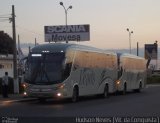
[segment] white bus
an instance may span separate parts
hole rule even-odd
[[[141,76],[145,73],[145,68],[141,67],[135,67],[134,71],[131,67],[130,69],[129,63],[133,61],[129,59],[135,60],[136,66],[140,59],[144,62],[144,59],[137,57],[130,56],[117,54],[112,52],[108,52],[103,50],[91,47],[74,44],[52,43],[54,44],[47,44],[41,45],[34,47],[30,53],[29,53],[27,62],[26,66],[25,79],[24,86],[25,90],[24,94],[31,97],[36,97],[42,100],[49,98],[71,98],[73,102],[77,101],[79,96],[95,95],[100,94],[107,98],[109,93],[113,93],[117,91],[123,91],[125,92],[130,89],[140,89],[145,86],[144,80],[145,76]],[[133,83],[134,81],[138,81],[139,85],[137,83]],[[133,78],[137,76],[137,80]],[[132,84],[136,84],[135,86],[131,86]],[[134,77],[128,77],[129,76],[134,76]]]
[[[117,54],[118,60],[118,74],[117,87],[117,91],[123,91],[124,94],[127,92],[125,91],[134,90],[138,92],[140,92],[142,88],[144,88],[146,84],[146,61],[145,59],[134,55],[128,54]]]

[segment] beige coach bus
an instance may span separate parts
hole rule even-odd
[[[116,87],[115,83],[117,79],[117,53],[107,52],[103,50],[91,47],[74,44],[54,43],[49,44],[39,45],[33,48],[31,52],[29,53],[27,62],[26,67],[24,83],[25,90],[24,94],[28,96],[40,98],[38,99],[43,100],[47,98],[71,98],[73,102],[77,101],[79,96],[93,95],[102,93],[103,97],[107,97],[108,93],[112,93],[116,91]]]
[[[117,90],[119,91],[123,91],[124,95],[127,91],[134,90],[140,92],[142,88],[145,88],[146,82],[146,61],[145,59],[134,55],[128,54],[117,54],[118,62],[118,78],[116,86],[117,84]]]
[[[67,98],[71,98],[73,102],[76,102],[80,96],[96,95],[99,94],[107,98],[109,93],[113,93],[118,91],[122,91],[125,93],[129,90],[133,89],[138,91],[145,87],[145,60],[142,58],[133,55],[121,54],[114,53],[91,47],[76,44],[52,43],[49,44],[45,44],[34,47],[28,55],[28,59],[26,63],[25,75],[24,80],[24,86],[25,90],[24,94],[27,96],[39,98],[42,101],[48,98],[61,98],[59,99]]]

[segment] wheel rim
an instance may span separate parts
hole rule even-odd
[[[76,88],[74,88],[73,92],[72,101],[75,102],[77,101],[78,96]]]
[[[104,91],[104,96],[105,98],[108,97],[108,87],[106,85]]]
[[[142,87],[142,83],[140,83],[139,86],[139,91],[141,91]]]
[[[127,88],[126,84],[124,84],[123,94],[126,94],[126,90]]]
[[[140,89],[142,89],[142,84],[140,82]]]

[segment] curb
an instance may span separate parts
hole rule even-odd
[[[17,100],[19,99],[13,101],[18,102],[25,102],[37,100],[37,98],[27,98],[25,99],[21,99]]]
[[[37,98],[27,98],[25,99],[11,99],[1,100],[0,104],[8,103],[21,102],[25,102],[37,100]]]

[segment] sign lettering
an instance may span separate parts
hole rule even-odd
[[[61,25],[59,26],[46,26],[44,27],[45,35],[45,42],[49,42],[54,41],[52,42],[65,41],[85,41],[90,40],[90,29],[89,25],[69,25],[65,26]]]

